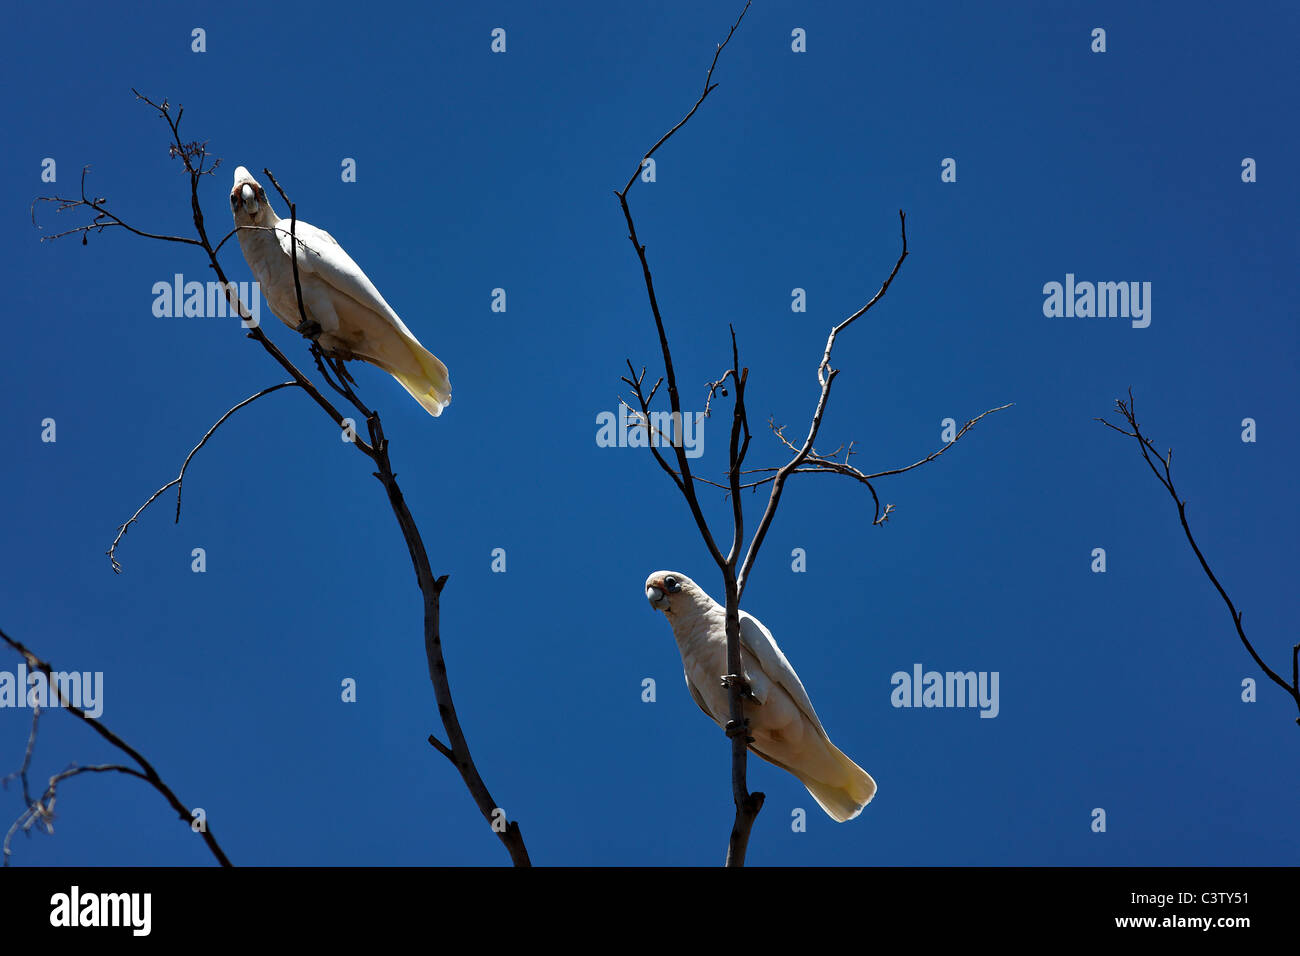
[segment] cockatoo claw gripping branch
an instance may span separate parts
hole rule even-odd
[[[743,676],[735,674],[725,674],[720,677],[720,685],[729,689],[733,687],[739,687],[742,697],[746,700],[753,702],[758,702],[752,691],[751,685]]]
[[[754,737],[749,736],[750,722],[747,718],[741,721],[729,720],[724,727],[724,733],[729,739],[733,739],[743,738],[746,744],[751,744],[756,742]]]
[[[318,339],[322,331],[322,328],[319,323],[313,320],[304,320],[299,323],[295,330],[308,339],[314,342]]]

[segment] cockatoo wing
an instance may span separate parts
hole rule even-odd
[[[285,219],[276,224],[276,236],[285,255],[289,256],[293,238],[297,241],[299,270],[304,289],[313,280],[318,281],[331,296],[332,311],[339,317],[340,336],[346,346],[358,356],[388,371],[431,415],[438,416],[450,401],[451,390],[446,366],[423,347],[361,269],[329,233],[306,222],[297,221],[292,238]]]
[[[717,719],[708,707],[704,699],[691,680],[689,673],[685,673],[685,681],[692,698],[709,719]]]
[[[742,647],[750,653],[764,675],[786,693],[821,738],[815,746],[811,740],[787,754],[796,761],[783,760],[779,743],[757,744],[749,748],[757,755],[796,776],[826,813],[839,823],[856,818],[876,794],[875,780],[831,742],[815,712],[804,686],[767,629],[756,619],[742,610],[740,616]],[[758,685],[757,675],[749,674],[751,684]]]
[[[747,651],[769,680],[783,688],[799,709],[810,721],[822,736],[828,738],[802,682],[776,643],[770,631],[758,620],[742,609],[739,613],[740,623],[740,636],[743,650]],[[764,695],[756,691],[756,695],[761,701]],[[749,675],[752,683],[756,683],[753,675]]]
[[[310,274],[319,277],[335,290],[348,296],[360,304],[371,309],[387,320],[404,335],[415,338],[410,331],[361,269],[332,236],[324,230],[299,220],[294,229],[299,249],[298,262],[300,274]],[[289,222],[282,220],[276,226],[276,234],[285,255],[290,255],[291,237]]]

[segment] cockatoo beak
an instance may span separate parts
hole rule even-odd
[[[648,600],[652,606],[659,610],[667,610],[670,605],[669,599],[660,588],[653,586],[649,586],[646,590],[646,595]]]
[[[244,184],[241,189],[241,199],[246,210],[250,216],[256,216],[258,211],[259,205],[255,191],[250,184]]]

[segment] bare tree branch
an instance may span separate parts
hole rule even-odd
[[[31,726],[23,760],[19,770],[13,772],[0,779],[0,785],[7,789],[9,781],[16,777],[20,780],[23,798],[26,805],[31,806],[34,802],[30,793],[28,775],[38,734],[39,722],[42,709],[39,704],[34,706]]]
[[[1293,646],[1292,680],[1289,684],[1264,662],[1246,635],[1242,625],[1242,616],[1212,570],[1191,531],[1186,514],[1186,501],[1179,496],[1172,479],[1172,448],[1168,449],[1165,456],[1160,456],[1152,440],[1143,434],[1136,418],[1133,392],[1130,386],[1127,404],[1122,398],[1115,401],[1116,408],[1127,424],[1128,430],[1101,417],[1094,419],[1114,431],[1136,440],[1142,457],[1153,474],[1175,502],[1183,530],[1203,570],[1227,607],[1241,642],[1252,658],[1269,679],[1289,694],[1300,710],[1300,642]],[[1300,725],[1300,716],[1296,722]]]
[[[291,381],[282,383],[263,389],[229,409],[207,432],[186,458],[177,477],[160,488],[138,509],[132,517],[119,527],[118,532],[107,553],[114,573],[121,573],[122,568],[115,557],[116,548],[128,529],[151,504],[169,488],[173,485],[177,487],[176,513],[174,523],[179,523],[181,507],[181,497],[186,470],[194,456],[203,446],[221,424],[225,422],[234,412],[263,396],[282,388],[295,386],[299,383]]]
[[[901,252],[891,272],[875,295],[863,306],[831,330],[817,374],[821,391],[805,441],[790,462],[780,468],[774,476],[767,506],[756,530],[738,577],[738,591],[742,595],[759,550],[778,508],[786,480],[804,461],[811,452],[819,431],[834,381],[840,371],[830,366],[831,355],[838,335],[884,297],[908,254],[904,211],[900,210]],[[733,496],[739,493],[738,485],[733,482]]]
[[[94,768],[77,768],[51,778],[50,783],[41,799],[32,802],[26,788],[26,775],[36,734],[35,719],[21,773],[24,779],[24,797],[28,808],[24,815],[30,817],[27,826],[39,819],[48,825],[53,809],[54,791],[59,781],[73,775],[90,770],[96,772],[115,771],[129,774],[147,782],[166,799],[187,826],[192,826],[192,813],[163,780],[149,761],[96,718],[92,717],[65,697],[58,682],[53,679],[51,665],[38,657],[29,649],[0,630],[0,638],[23,657],[30,668],[43,674],[52,693],[61,707],[86,724],[108,742],[131,758],[140,769],[112,765]],[[206,824],[200,832],[206,845],[222,866],[232,865]],[[9,844],[17,822],[7,835],[4,842],[5,865],[8,865]]]
[[[96,214],[91,223],[79,226],[40,238],[41,242],[54,240],[75,234],[81,234],[85,245],[87,234],[93,231],[99,234],[108,228],[117,226],[144,238],[193,245],[203,245],[196,239],[150,233],[132,227],[106,208],[106,198],[98,197],[92,200],[86,196],[85,179],[90,166],[85,164],[82,169],[80,184],[80,199],[61,197],[38,197],[32,202],[31,211],[33,225],[40,229],[35,213],[37,203],[44,202],[56,203],[56,213],[84,206],[94,210]]]
[[[814,448],[805,458],[803,463],[789,474],[830,473],[852,478],[864,484],[872,494],[875,505],[874,525],[883,525],[894,510],[893,504],[886,504],[882,512],[880,499],[872,483],[873,480],[905,473],[937,459],[987,415],[1013,407],[1013,402],[987,410],[964,424],[952,439],[927,456],[907,466],[866,474],[850,464],[848,459],[858,454],[852,441],[827,455],[819,454]],[[774,481],[779,467],[763,467],[745,470],[743,474],[768,474],[768,477],[737,485],[739,490],[755,489]],[[770,429],[786,447],[797,454],[800,450],[784,437],[784,426],[777,426],[769,419]],[[697,476],[697,480],[732,493],[732,485],[703,478]],[[843,462],[835,459],[842,449],[845,456]]]
[[[384,486],[411,556],[419,587],[424,597],[426,658],[441,718],[451,744],[449,749],[430,734],[428,741],[454,764],[483,816],[501,840],[516,866],[530,866],[531,862],[517,821],[507,821],[503,831],[495,826],[499,808],[477,770],[454,705],[440,638],[440,596],[448,576],[435,578],[417,525],[407,506],[389,459],[388,445],[379,416],[359,399],[348,383],[350,379],[338,358],[332,360],[314,339],[312,347],[317,364],[333,388],[349,400],[365,417],[371,440],[371,458],[379,469],[373,474]],[[292,262],[301,331],[309,322],[304,306],[297,262],[296,209],[269,169],[263,169],[291,211],[291,246],[295,251]],[[325,359],[331,360],[339,382],[332,380],[325,369]]]
[[[117,772],[148,781],[147,777],[135,769],[122,765],[96,765],[80,766],[74,765],[50,777],[46,789],[38,800],[29,802],[23,813],[17,818],[6,833],[3,843],[3,866],[10,865],[12,837],[20,831],[30,835],[31,829],[39,823],[48,834],[53,834],[54,809],[57,798],[57,787],[63,780],[85,773]]]
[[[753,742],[747,733],[748,723],[743,714],[744,697],[750,692],[744,681],[739,638],[739,593],[736,586],[735,567],[743,536],[743,516],[738,504],[733,508],[734,532],[729,557],[722,556],[698,499],[689,462],[682,442],[671,442],[678,468],[672,469],[653,440],[648,444],[656,461],[672,479],[688,505],[707,550],[723,574],[726,603],[726,626],[728,674],[720,677],[729,690],[729,719],[726,729],[731,745],[732,782],[735,817],[728,845],[727,866],[743,867],[751,829],[764,800],[763,793],[749,793],[746,781],[747,745]],[[648,159],[689,121],[716,85],[710,82],[721,53],[734,34],[749,7],[749,0],[723,42],[718,44],[704,82],[703,91],[688,113],[649,149],[624,188],[616,193],[628,228],[628,236],[638,256],[650,306],[658,332],[673,422],[685,426],[671,352],[644,244],[639,241],[627,196]],[[731,377],[736,384],[737,392],[729,450],[732,476],[738,475],[739,461],[743,456],[740,435],[744,431],[743,449],[748,449],[749,437],[743,402],[743,385],[746,374],[738,369],[738,351],[733,330],[733,369],[718,381]],[[648,396],[643,390],[645,371],[636,376],[630,358],[627,363],[631,378],[622,378],[633,389],[649,434],[650,420],[649,401],[659,383]]]
[[[644,245],[639,242],[627,195],[639,176],[644,163],[679,130],[687,123],[717,84],[711,84],[711,78],[721,53],[739,26],[753,0],[748,0],[724,41],[718,45],[706,76],[703,91],[688,113],[662,136],[646,153],[626,185],[617,195],[629,230],[629,238],[637,252],[642,267],[645,284],[661,345],[670,404],[675,420],[680,422],[682,413],[675,371]],[[725,561],[715,542],[697,498],[688,460],[680,443],[673,443],[679,471],[674,479],[687,502],[709,553],[721,567]],[[648,397],[643,397],[638,384],[636,391],[638,399],[643,401],[643,411],[648,415]],[[667,464],[652,445],[656,459],[664,469],[672,473]]]
[[[744,513],[739,491],[740,474],[751,439],[745,403],[748,368],[741,369],[734,327],[729,326],[733,357],[729,375],[736,385],[728,452],[732,507],[733,539],[723,569],[726,613],[727,672],[721,680],[728,689],[729,720],[726,729],[731,745],[732,786],[736,812],[728,844],[727,866],[743,866],[753,825],[764,803],[765,795],[760,792],[750,793],[747,786],[747,752],[754,739],[748,735],[749,722],[744,713],[744,701],[755,699],[746,680],[741,651],[739,612],[740,590],[735,571],[744,540]]]
[[[748,0],[740,15],[732,26],[727,36],[717,47],[706,77],[701,95],[686,115],[663,135],[645,154],[642,160],[624,188],[619,194],[622,200],[641,173],[645,160],[651,158],[661,146],[689,121],[717,84],[711,84],[711,78],[721,53],[735,33],[748,10],[752,0]]]

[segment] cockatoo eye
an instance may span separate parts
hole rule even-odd
[[[675,593],[680,590],[680,586],[677,580],[674,576],[666,576],[664,579],[664,590],[669,593]]]

